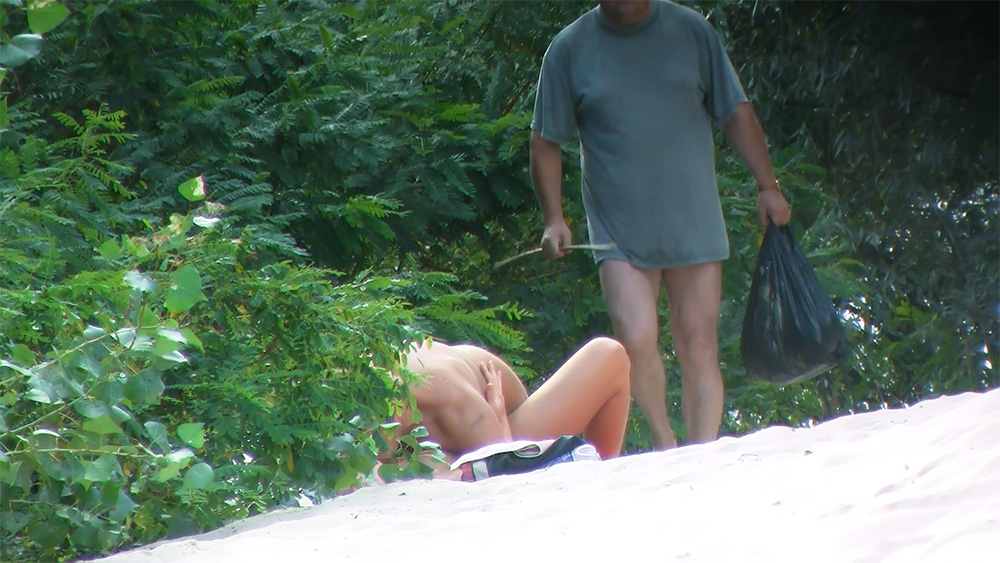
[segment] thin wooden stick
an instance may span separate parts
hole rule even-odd
[[[601,251],[610,250],[615,248],[615,244],[596,245],[581,244],[577,245],[571,245],[563,247],[564,250],[582,250]],[[493,268],[497,269],[510,263],[518,259],[538,253],[542,251],[542,247],[537,247],[500,261],[494,264]]]

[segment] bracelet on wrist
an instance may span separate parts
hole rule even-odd
[[[765,184],[757,183],[758,194],[768,190],[772,189],[780,192],[780,183],[777,177],[772,184]]]

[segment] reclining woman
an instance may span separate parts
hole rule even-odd
[[[523,383],[508,364],[494,354],[478,346],[428,342],[413,348],[406,358],[408,370],[422,376],[412,390],[420,417],[405,411],[397,418],[402,424],[398,430],[405,434],[418,424],[425,426],[430,439],[438,443],[450,461],[487,444],[516,440],[536,440],[553,439],[563,435],[579,435],[595,446],[602,459],[617,457],[621,452],[630,405],[629,371],[630,363],[624,348],[617,340],[598,336],[584,344],[533,393],[529,395]],[[456,473],[445,475],[457,479]]]

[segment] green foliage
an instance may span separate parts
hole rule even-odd
[[[391,414],[409,402],[399,352],[422,335],[487,345],[511,360],[532,387],[588,337],[611,331],[591,256],[580,250],[553,264],[536,255],[494,270],[493,263],[536,246],[542,225],[528,175],[528,127],[541,55],[556,32],[593,6],[585,2],[450,2],[104,2],[0,2],[0,334],[0,554],[11,559],[70,558],[208,528],[306,496],[317,499],[369,482],[376,455],[398,457],[382,478],[424,476],[436,450],[418,429],[398,452],[383,452]],[[725,266],[719,349],[728,392],[723,432],[737,434],[774,423],[799,425],[936,394],[996,386],[997,314],[997,44],[981,23],[995,21],[996,4],[780,3],[692,2],[719,29],[771,139],[774,162],[793,207],[793,230],[848,324],[853,353],[844,366],[814,381],[774,388],[747,378],[737,356],[741,320],[760,237],[751,177],[720,135],[717,171],[733,254]],[[576,241],[586,241],[576,146],[565,145],[565,211]],[[681,431],[679,374],[665,308],[660,312],[674,426]],[[629,452],[649,447],[641,417],[634,416],[626,439]]]
[[[34,34],[21,34],[11,38],[9,42],[0,47],[0,66],[5,67],[14,67],[22,65],[26,63],[40,54],[41,50],[42,39],[40,35]]]
[[[822,415],[910,403],[926,396],[994,386],[1000,383],[996,372],[998,280],[995,257],[1000,255],[1000,224],[996,221],[998,205],[1000,94],[997,38],[991,23],[998,15],[997,5],[971,3],[951,5],[878,3],[750,4],[713,11],[733,45],[734,58],[759,104],[761,117],[775,141],[783,145],[794,139],[824,168],[823,186],[838,201],[840,238],[853,262],[838,274],[855,278],[858,290],[837,293],[840,304],[856,327],[859,354],[849,366],[816,384],[826,404]],[[777,30],[774,35],[748,32],[761,27]]]
[[[69,11],[61,4],[57,1],[51,0],[30,0],[28,3],[27,14],[27,20],[29,27],[33,33],[40,34],[44,34],[52,30],[65,20],[69,16]]]
[[[246,4],[82,4],[65,37],[76,45],[57,54],[54,72],[73,87],[46,94],[58,106],[81,106],[104,100],[130,114],[139,137],[116,151],[149,186],[172,186],[204,169],[212,198],[250,222],[263,221],[285,229],[322,264],[353,273],[378,264],[374,257],[390,258],[421,251],[426,240],[439,238],[454,230],[482,230],[477,219],[486,213],[533,205],[533,200],[503,167],[487,178],[499,153],[523,144],[515,125],[526,123],[524,116],[488,124],[478,101],[457,99],[475,93],[488,78],[479,59],[463,60],[457,65],[439,65],[439,59],[483,43],[464,28],[472,17],[481,18],[473,5],[366,4],[358,8],[330,10],[323,5],[298,2],[265,4],[253,11]],[[173,26],[158,25],[160,17],[177,23]],[[169,189],[157,195],[174,197]],[[170,51],[171,57],[150,56]]]
[[[307,496],[317,500],[364,483],[386,445],[378,429],[408,400],[403,385],[411,380],[400,366],[400,351],[423,332],[473,338],[504,348],[524,346],[520,334],[498,325],[496,318],[521,314],[512,305],[470,308],[482,298],[469,291],[454,291],[455,277],[443,274],[378,275],[368,271],[353,277],[296,263],[298,249],[267,223],[250,226],[212,201],[161,221],[152,215],[160,202],[125,187],[129,168],[107,157],[109,147],[128,142],[120,112],[85,111],[82,122],[63,113],[52,117],[67,134],[53,143],[35,135],[52,125],[15,105],[11,119],[21,143],[2,149],[4,178],[0,188],[0,331],[6,337],[0,345],[0,515],[0,547],[5,559],[62,559],[209,528]],[[402,441],[408,446],[382,478],[401,478],[430,474],[423,460],[441,456],[419,428]],[[175,187],[187,200],[201,200],[207,184],[201,175]]]
[[[490,325],[497,312],[513,313],[513,308],[462,312],[475,295],[448,291],[449,277],[423,276],[407,279],[367,275],[335,286],[330,280],[335,273],[279,261],[258,265],[260,240],[253,229],[233,227],[218,204],[207,203],[186,216],[173,215],[166,226],[146,234],[128,235],[91,249],[92,265],[30,292],[0,291],[5,308],[1,321],[12,359],[0,362],[0,375],[6,391],[0,409],[0,473],[4,486],[3,512],[8,523],[4,549],[16,556],[60,557],[67,554],[104,552],[126,543],[214,527],[307,494],[319,498],[356,485],[372,468],[380,447],[374,431],[404,400],[398,354],[424,327],[444,333],[469,332],[511,346],[519,336]],[[395,472],[397,477],[425,473],[427,467],[417,462]],[[421,297],[426,304],[412,308],[402,297],[407,294]],[[11,213],[31,211],[21,200],[9,208]],[[434,448],[418,445],[415,456]],[[35,262],[54,259],[42,254]]]

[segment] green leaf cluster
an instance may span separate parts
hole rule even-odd
[[[208,528],[305,497],[317,499],[370,482],[391,414],[410,402],[399,352],[423,336],[487,345],[507,357],[534,387],[587,337],[612,332],[591,255],[579,250],[552,264],[534,255],[494,270],[492,264],[536,246],[542,227],[528,173],[528,128],[541,56],[554,34],[594,5],[586,2],[372,2],[109,2],[0,1],[0,174],[0,513],[0,555],[18,560],[70,558]],[[744,2],[690,1],[718,30],[770,137],[773,160],[793,208],[793,230],[848,324],[852,353],[845,365],[814,381],[775,388],[747,378],[737,354],[742,316],[759,241],[753,180],[720,133],[717,171],[733,256],[725,263],[718,343],[727,390],[723,432],[737,435],[772,423],[805,425],[839,415],[997,384],[997,291],[998,65],[992,4]],[[406,438],[383,479],[425,475],[437,451],[419,430]],[[578,243],[586,240],[577,146],[564,144],[565,213]],[[671,412],[680,435],[680,378],[665,303],[660,315]],[[639,413],[630,420],[627,451],[649,447]]]
[[[252,221],[239,205],[204,200],[214,187],[207,174],[178,179],[172,188],[189,204],[180,210],[114,154],[138,137],[125,132],[124,114],[101,105],[77,118],[61,112],[44,119],[23,101],[11,107],[9,124],[18,137],[0,149],[3,176],[0,193],[0,454],[0,554],[11,560],[60,560],[217,527],[232,520],[309,498],[318,501],[371,480],[376,458],[388,447],[379,430],[394,412],[412,403],[404,388],[413,380],[400,365],[401,351],[424,333],[472,337],[505,348],[523,347],[522,336],[497,321],[520,313],[513,305],[484,306],[475,292],[455,289],[456,277],[446,274],[362,270],[354,276],[305,264],[298,246],[265,217]],[[406,447],[382,479],[429,475],[428,463],[441,453],[419,428],[403,440]]]
[[[34,201],[20,176],[7,184],[2,271],[18,272],[28,290],[7,282],[0,289],[0,328],[7,337],[0,373],[4,393],[0,408],[0,473],[5,553],[46,558],[107,551],[129,543],[205,529],[307,496],[318,500],[363,482],[384,445],[375,430],[408,400],[402,388],[408,377],[400,366],[400,351],[425,330],[483,335],[510,346],[522,342],[516,333],[493,326],[495,313],[515,311],[509,307],[468,310],[479,296],[450,289],[453,277],[440,275],[386,277],[369,273],[334,284],[340,274],[283,260],[262,261],[260,249],[269,247],[263,228],[235,227],[220,204],[207,202],[185,215],[174,214],[164,226],[91,243],[80,233],[74,233],[79,245],[92,244],[80,270],[67,265],[59,238],[87,225],[90,214],[71,218],[54,202]],[[436,449],[414,441],[413,461],[385,478],[427,474],[429,468],[415,459]],[[76,171],[47,168],[48,182],[66,182]]]

